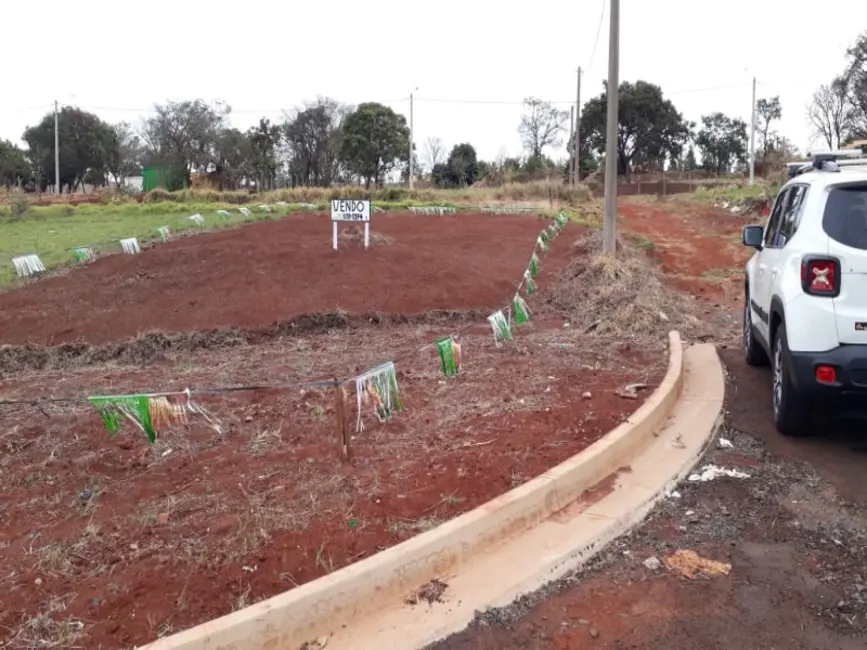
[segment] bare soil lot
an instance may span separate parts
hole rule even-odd
[[[355,313],[374,311],[397,314],[413,314],[439,309],[498,308],[526,267],[536,237],[548,222],[534,217],[511,215],[462,214],[433,217],[403,213],[375,215],[371,248],[365,252],[358,236],[344,236],[338,252],[331,249],[331,223],[328,215],[307,213],[200,236],[185,237],[146,250],[139,256],[110,255],[66,274],[36,280],[21,289],[0,293],[0,343],[52,345],[71,342],[101,343],[126,339],[151,330],[178,332],[228,327],[259,328],[303,314],[341,311]]]
[[[286,384],[300,379],[346,377],[394,359],[405,410],[383,424],[366,417],[364,432],[354,435],[349,462],[341,462],[337,451],[333,390],[297,389],[227,393],[198,398],[220,421],[220,432],[198,419],[164,433],[153,447],[130,425],[112,439],[86,403],[0,404],[0,631],[8,648],[128,648],[183,629],[300,585],[411,537],[513,488],[590,445],[630,414],[657,385],[665,370],[664,337],[592,336],[569,322],[568,291],[560,291],[559,311],[544,308],[542,297],[566,280],[576,262],[574,240],[582,233],[567,228],[542,261],[538,295],[529,300],[535,319],[517,331],[515,341],[496,348],[484,315],[509,302],[544,222],[533,218],[477,216],[380,218],[375,229],[385,237],[367,253],[357,247],[331,253],[327,220],[321,214],[185,239],[135,257],[119,256],[2,296],[1,328],[16,342],[81,340],[74,358],[55,354],[56,348],[12,348],[20,363],[0,380],[0,395],[6,400],[48,395],[73,397],[201,387]],[[183,332],[172,341],[197,344],[155,347],[135,363],[98,363],[85,353],[106,345],[146,348],[152,339],[124,340],[152,327]],[[425,345],[462,328],[463,370],[458,378],[443,378],[435,350]],[[303,332],[286,325],[258,330],[272,321],[337,307],[350,312],[389,312],[394,318],[323,317]],[[619,389],[637,381],[648,385],[636,401],[619,397]],[[236,327],[224,336],[202,337],[191,329]],[[29,363],[49,356],[56,364]]]

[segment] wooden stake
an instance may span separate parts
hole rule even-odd
[[[337,436],[338,446],[342,460],[347,461],[349,457],[350,424],[349,420],[348,397],[346,389],[343,385],[339,384],[336,386],[335,401],[335,410],[337,422]]]

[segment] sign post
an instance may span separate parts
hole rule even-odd
[[[371,212],[371,204],[370,200],[359,200],[351,199],[341,200],[331,200],[331,214],[333,237],[333,249],[338,251],[338,226],[340,222],[361,222],[364,226],[364,245],[365,249],[369,248]]]

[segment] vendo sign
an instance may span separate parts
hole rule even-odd
[[[371,204],[369,200],[339,199],[331,201],[331,219],[335,222],[370,222],[371,218]]]
[[[331,200],[331,211],[332,229],[333,249],[338,251],[338,228],[340,223],[362,223],[364,230],[364,249],[369,248],[370,236],[371,208],[371,202],[367,200],[343,199]]]

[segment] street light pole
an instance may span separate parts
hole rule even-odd
[[[58,195],[61,193],[59,164],[59,149],[58,106],[58,101],[55,99],[54,114],[54,130],[55,176],[55,191]]]
[[[578,69],[575,114],[576,119],[575,124],[575,134],[573,144],[574,149],[573,162],[573,185],[577,185],[580,181],[580,140],[581,110],[581,90],[582,70],[580,66]]]
[[[410,95],[410,124],[409,153],[409,188],[411,191],[414,187],[414,129],[414,97],[412,92]]]
[[[609,63],[607,93],[605,190],[603,233],[603,254],[616,254],[617,220],[618,124],[619,55],[619,18],[620,0],[610,0]]]
[[[755,141],[756,119],[756,77],[754,76],[752,80],[752,97],[751,114],[750,137],[750,172],[749,185],[755,185]]]

